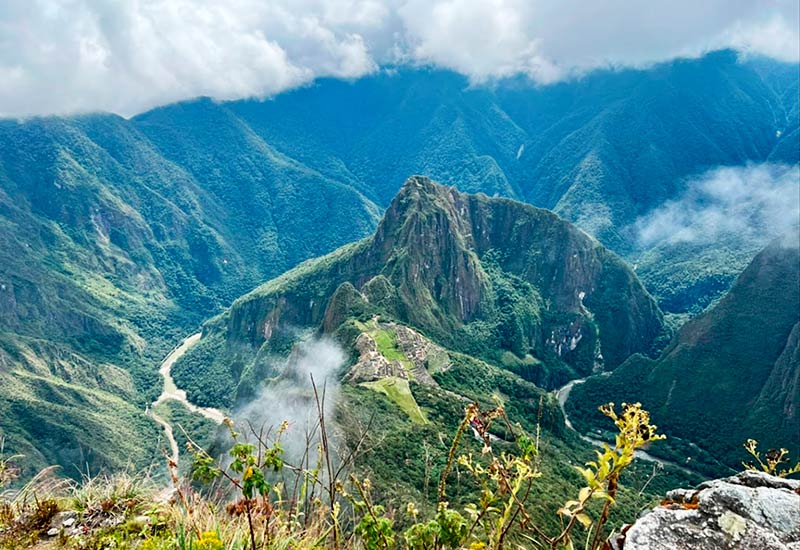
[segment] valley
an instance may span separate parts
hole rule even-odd
[[[595,437],[590,434],[583,434],[577,431],[573,426],[566,411],[565,406],[571,391],[574,386],[584,383],[589,377],[573,380],[556,390],[556,395],[561,411],[564,416],[564,422],[567,428],[574,431],[580,435],[581,439],[597,447],[602,448],[604,444],[607,445],[611,443]],[[640,459],[657,464],[663,467],[668,465],[681,470],[689,474],[698,474],[685,466],[674,462],[656,457],[643,450],[636,450],[635,456]],[[605,372],[595,376],[608,376],[612,372]]]
[[[199,407],[188,401],[185,391],[178,388],[171,376],[171,369],[174,363],[180,359],[192,346],[198,342],[202,334],[197,333],[187,337],[166,356],[158,370],[163,379],[164,389],[157,399],[148,407],[147,414],[164,429],[164,433],[170,448],[170,460],[177,468],[179,464],[180,449],[174,435],[175,427],[155,412],[158,405],[167,401],[175,401],[192,413],[198,414],[218,425],[222,424],[226,417],[224,413],[217,409],[206,407]]]
[[[432,66],[381,67],[355,80],[325,77],[269,98],[220,100],[202,97],[164,104],[128,117],[103,112],[0,120],[0,486],[8,455],[14,491],[49,466],[74,487],[123,472],[146,472],[146,483],[163,488],[170,478],[162,455],[177,467],[180,485],[202,510],[186,540],[217,532],[223,508],[244,544],[255,547],[252,516],[262,517],[264,541],[275,517],[342,545],[324,502],[367,511],[365,525],[440,529],[463,511],[477,523],[503,504],[511,523],[534,523],[554,532],[601,518],[617,529],[672,490],[740,472],[747,440],[800,457],[800,242],[800,85],[797,64],[723,50],[631,68],[611,66],[544,86],[512,75],[482,85],[461,74]],[[188,516],[139,513],[143,500],[120,514],[129,533],[173,529]],[[521,472],[526,504],[505,500],[512,485],[497,472]],[[115,496],[78,510],[85,518],[127,505]],[[605,445],[629,428],[625,457]],[[328,483],[340,460],[347,490]],[[615,417],[604,404],[642,403]],[[218,434],[229,417],[236,444]],[[455,545],[407,544],[408,549],[459,548]],[[594,483],[622,463],[612,482]],[[695,511],[697,502],[668,504]]]

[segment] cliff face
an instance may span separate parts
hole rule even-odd
[[[330,332],[358,301],[363,309],[386,315],[418,328],[444,345],[474,353],[487,349],[512,351],[515,355],[559,362],[582,374],[599,367],[614,367],[632,353],[648,351],[663,325],[659,309],[627,266],[592,238],[550,212],[507,200],[464,194],[421,177],[411,177],[391,204],[373,237],[304,264],[237,300],[225,315],[207,326],[207,331],[224,332],[228,341],[259,347],[274,340],[288,328],[323,326]],[[336,289],[346,282],[349,288]]]

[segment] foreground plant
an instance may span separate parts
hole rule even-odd
[[[600,408],[601,412],[613,420],[618,430],[613,448],[605,443],[602,451],[596,451],[597,459],[578,469],[587,484],[579,491],[576,499],[567,501],[557,512],[564,520],[558,533],[548,534],[535,523],[526,509],[533,484],[540,477],[538,436],[534,439],[528,436],[519,425],[511,425],[502,406],[481,412],[476,404],[469,406],[454,439],[439,489],[440,511],[447,510],[445,499],[446,480],[457,445],[469,427],[484,444],[479,456],[469,453],[459,457],[456,462],[473,475],[481,486],[479,502],[468,504],[465,510],[470,519],[464,535],[456,544],[470,543],[475,547],[501,550],[511,534],[535,544],[553,549],[574,547],[575,527],[580,524],[585,530],[585,548],[595,550],[605,543],[604,528],[615,500],[621,474],[634,460],[636,450],[666,436],[657,434],[656,427],[650,423],[650,416],[639,403],[622,405],[622,410],[618,415],[612,402]],[[515,449],[495,453],[493,441],[502,442],[490,433],[492,424],[498,421],[504,424],[506,433],[512,436]],[[590,512],[592,501],[602,501],[602,506],[598,513]],[[418,548],[445,548],[443,545],[418,546]],[[420,526],[414,526],[415,531],[425,532]]]
[[[665,439],[664,435],[657,434],[657,426],[650,424],[650,413],[643,409],[640,403],[628,404],[623,402],[621,411],[618,415],[614,409],[614,403],[609,403],[598,408],[602,413],[613,420],[618,430],[613,448],[604,443],[602,452],[596,450],[597,460],[587,463],[585,468],[577,468],[587,484],[580,489],[577,500],[569,500],[558,512],[569,520],[567,525],[561,533],[554,538],[542,537],[554,549],[560,545],[572,548],[572,529],[578,521],[588,532],[586,547],[595,550],[604,543],[603,528],[608,519],[611,508],[614,504],[621,472],[633,462],[636,450],[649,444],[654,441]],[[602,511],[597,519],[593,519],[587,510],[588,504],[593,499],[603,500]]]
[[[748,439],[744,445],[745,450],[754,458],[757,464],[750,462],[743,462],[742,465],[748,470],[758,471],[760,470],[768,474],[784,478],[796,473],[800,473],[800,459],[795,465],[788,468],[778,468],[783,464],[791,463],[788,456],[789,452],[786,448],[768,450],[763,460],[759,451],[757,450],[758,442],[752,439]]]
[[[314,433],[306,433],[307,452],[297,465],[286,462],[281,441],[288,427],[285,422],[274,433],[251,430],[256,443],[250,443],[226,421],[233,442],[225,461],[216,460],[189,438],[188,448],[194,456],[193,479],[217,483],[213,499],[194,491],[172,468],[176,499],[156,504],[155,487],[150,481],[127,478],[89,480],[69,498],[69,506],[84,527],[93,518],[97,519],[84,542],[92,547],[139,547],[149,550],[208,550],[289,549],[296,550],[362,548],[366,550],[501,550],[507,547],[573,549],[580,529],[585,549],[599,550],[606,539],[604,531],[617,491],[621,472],[633,461],[636,449],[663,438],[650,423],[650,415],[637,404],[624,404],[618,415],[611,403],[600,408],[619,429],[613,447],[605,444],[595,460],[578,469],[586,483],[574,500],[567,501],[557,512],[563,523],[557,533],[547,533],[530,515],[532,488],[543,474],[540,468],[539,432],[531,436],[518,424],[512,424],[502,406],[482,411],[476,403],[468,405],[449,448],[439,482],[438,502],[434,512],[424,515],[413,501],[406,506],[405,517],[372,497],[373,482],[350,473],[344,478],[342,464],[352,464],[352,455],[330,456],[322,411]],[[447,483],[456,468],[468,471],[479,487],[478,497],[459,510],[447,501],[455,496]],[[109,515],[122,521],[106,531],[100,524]],[[44,528],[58,508],[51,509],[35,528]],[[38,541],[38,534],[31,535],[30,542]]]

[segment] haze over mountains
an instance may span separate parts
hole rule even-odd
[[[396,241],[386,237],[383,251],[364,252],[366,240],[320,262],[334,271],[303,290],[321,293],[310,307],[288,300],[285,311],[294,325],[315,326],[323,322],[333,290],[345,302],[360,299],[343,282],[358,288],[386,268],[387,291],[400,292],[393,319],[413,326],[440,346],[501,364],[516,374],[547,388],[593,371],[597,338],[607,367],[622,363],[630,353],[650,353],[667,344],[670,335],[657,306],[672,314],[697,313],[714,301],[775,234],[768,211],[745,239],[727,233],[712,241],[644,242],[640,228],[723,165],[749,181],[748,170],[761,170],[775,194],[794,192],[800,144],[797,65],[762,59],[739,60],[734,52],[720,51],[695,60],[678,60],[643,70],[598,71],[573,81],[543,87],[513,78],[491,87],[471,86],[463,76],[440,70],[389,69],[352,82],[324,80],[266,101],[216,102],[203,98],[159,108],[129,119],[103,114],[0,122],[0,381],[12,390],[0,394],[6,446],[29,454],[35,464],[87,465],[93,469],[150,461],[155,450],[107,443],[158,438],[158,429],[143,413],[161,390],[156,365],[176,341],[249,290],[299,264],[374,233],[382,216],[410,174],[421,174],[465,192],[504,197],[550,209],[589,235],[549,214],[511,203],[441,192],[463,207],[436,218],[433,225],[411,223]],[[248,298],[237,301],[229,315],[236,336],[255,346],[269,308]],[[419,269],[431,227],[441,230],[440,273],[409,289],[409,274]],[[231,406],[243,371],[216,368],[213,401]],[[571,357],[547,358],[548,332],[569,339],[584,329]],[[524,249],[502,251],[492,231],[517,235]],[[514,233],[527,218],[549,220],[535,231]],[[487,335],[483,341],[457,331],[473,322]],[[386,219],[400,223],[409,214],[390,209]],[[359,253],[356,263],[335,259]]]

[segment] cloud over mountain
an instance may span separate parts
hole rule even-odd
[[[794,61],[798,60],[798,5],[794,0],[761,2],[712,0],[700,3],[683,0],[659,3],[618,0],[595,2],[540,0],[245,0],[140,0],[113,3],[100,0],[11,0],[0,5],[0,117],[102,110],[128,115],[165,103],[206,94],[218,99],[268,96],[324,76],[354,78],[371,72],[384,63],[431,64],[456,70],[478,81],[524,73],[539,83],[559,81],[598,67],[641,66],[679,56],[690,56],[722,47]]]
[[[754,240],[764,243],[775,237],[790,234],[796,235],[800,221],[800,167],[768,164],[753,164],[742,167],[723,167],[710,171],[689,183],[685,192],[681,197],[667,202],[646,216],[637,220],[635,225],[642,245],[650,246],[663,241],[672,244],[684,242],[695,243],[712,243],[726,237],[734,237],[741,240]]]

